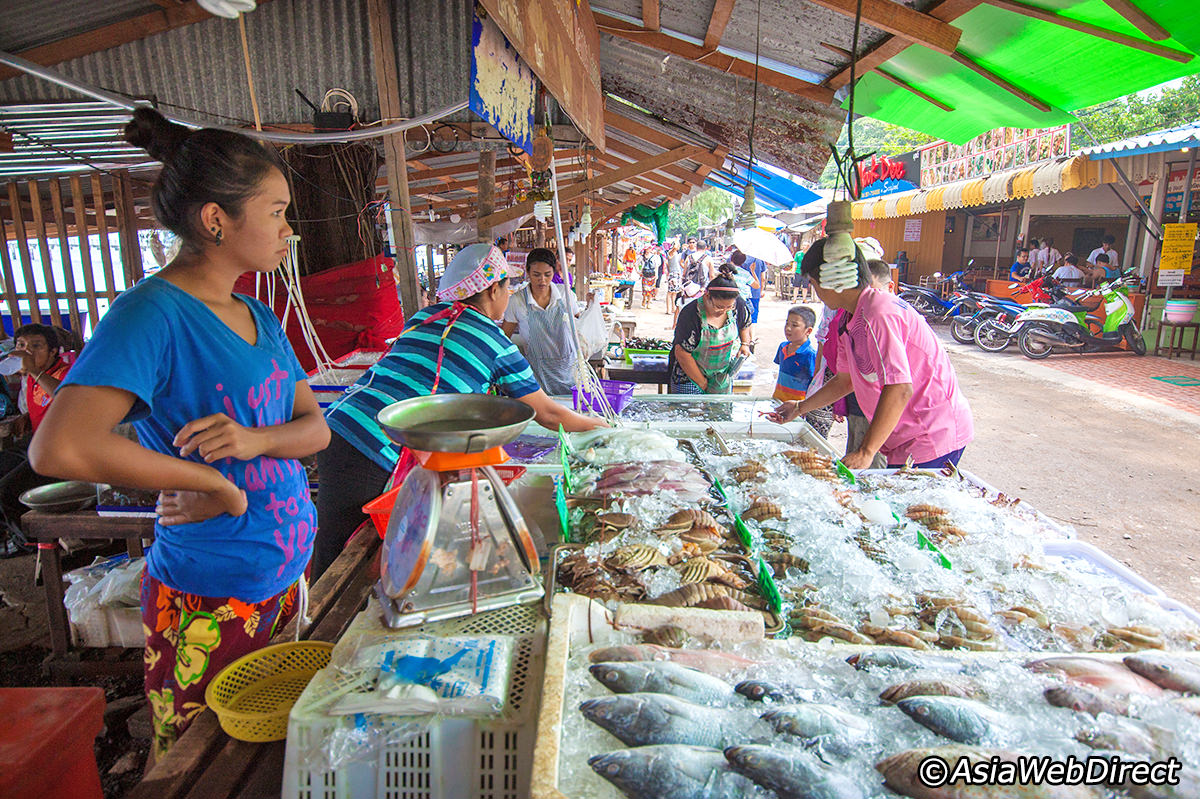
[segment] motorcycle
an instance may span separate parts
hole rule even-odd
[[[981,349],[988,352],[1000,352],[1016,341],[1022,328],[1014,320],[1031,309],[1059,306],[1064,307],[1075,304],[1070,300],[1070,292],[1058,283],[1044,276],[1027,285],[1010,284],[1010,288],[1018,295],[1028,293],[1034,301],[1025,306],[1014,301],[1002,306],[998,306],[981,313],[973,331],[973,342]],[[1079,312],[1078,317],[1081,324],[1098,329],[1100,324],[1098,318]]]
[[[1018,346],[1026,357],[1033,359],[1045,359],[1058,347],[1078,352],[1112,351],[1121,349],[1123,344],[1136,355],[1145,355],[1147,348],[1136,322],[1133,304],[1128,297],[1128,275],[1083,293],[1080,299],[1091,296],[1102,296],[1106,316],[1099,333],[1095,333],[1080,321],[1073,308],[1051,307],[1025,311],[1016,321],[1023,326],[1018,338]],[[1075,305],[1078,309],[1089,310],[1081,305]]]
[[[948,299],[943,297],[939,291],[926,287],[901,284],[899,296],[907,302],[931,323],[941,322],[962,312],[962,301],[955,299],[955,295]],[[964,293],[970,293],[970,288],[963,280],[964,271],[961,270],[946,276],[945,281],[951,284],[952,289]],[[935,272],[935,277],[940,276]]]
[[[1028,306],[1022,303],[1021,296],[1028,295],[1032,304],[1047,304],[1065,297],[1065,291],[1051,280],[1041,277],[1027,284],[1010,283],[1009,288],[1013,293],[1013,297],[998,297],[993,295],[976,293],[971,295],[975,300],[971,309],[954,317],[950,323],[950,335],[960,343],[968,344],[975,343],[975,331],[985,322],[1006,314],[1011,318],[1025,310]]]

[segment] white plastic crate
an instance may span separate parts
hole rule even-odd
[[[404,744],[384,746],[373,761],[353,762],[334,771],[313,769],[302,756],[343,722],[323,714],[315,703],[334,681],[345,678],[334,668],[321,670],[291,711],[284,767],[282,798],[289,799],[522,799],[528,795],[535,730],[533,722],[537,699],[532,687],[542,682],[546,622],[538,605],[522,605],[417,628],[404,634],[462,635],[509,635],[517,637],[507,704],[501,717],[489,719],[441,718],[426,731]],[[366,629],[385,635],[374,618],[379,613],[369,605],[347,632]]]

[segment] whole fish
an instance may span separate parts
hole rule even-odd
[[[594,771],[617,787],[630,799],[740,799],[757,793],[754,783],[733,769],[720,750],[686,745],[653,745],[595,755],[587,761]]]
[[[669,662],[612,662],[592,665],[589,670],[596,679],[615,693],[649,692],[667,694],[689,701],[702,704],[726,704],[735,696],[733,688],[724,681],[700,671]]]
[[[897,701],[897,706],[911,718],[934,732],[961,743],[976,744],[993,739],[1007,727],[1007,717],[975,700],[945,696],[916,696]]]
[[[1151,784],[1139,785],[1132,783],[1126,783],[1120,786],[1127,792],[1132,799],[1193,799],[1200,796],[1200,772],[1186,767],[1179,770],[1178,775],[1179,780],[1177,785],[1162,784],[1158,785]]]
[[[744,731],[728,711],[705,708],[665,694],[645,693],[631,693],[589,700],[582,702],[579,709],[585,717],[611,733],[628,746],[641,746],[661,744],[681,744],[722,748],[736,740],[745,740]]]
[[[725,750],[725,755],[732,767],[760,785],[773,791],[781,799],[861,799],[863,792],[861,787],[840,771],[830,767],[814,754],[803,750],[786,750],[771,746],[753,745],[736,745]]]
[[[954,659],[930,655],[910,654],[897,651],[869,651],[852,655],[845,660],[858,670],[869,670],[875,668],[920,669],[932,669],[951,672],[960,672],[963,668],[962,662]]]
[[[1099,799],[1101,793],[1089,787],[1021,784],[1015,785],[976,785],[950,784],[937,787],[926,786],[919,778],[919,765],[929,757],[939,757],[952,770],[961,758],[969,758],[971,762],[986,761],[994,757],[1001,762],[1015,763],[1019,755],[1008,751],[954,745],[940,747],[908,750],[887,758],[877,763],[875,767],[884,777],[886,786],[899,794],[916,799]]]
[[[861,741],[869,736],[871,728],[867,721],[861,717],[834,706],[816,703],[809,703],[773,709],[763,714],[761,718],[771,724],[778,733],[791,735],[804,739],[812,739],[824,736],[831,736],[851,742]]]
[[[1102,713],[1110,713],[1116,715],[1126,715],[1129,708],[1128,703],[1083,686],[1067,684],[1046,688],[1044,695],[1049,704],[1096,716]]]
[[[1200,667],[1191,662],[1178,657],[1172,657],[1160,652],[1145,651],[1124,658],[1123,662],[1130,670],[1163,688],[1189,694],[1200,694]]]
[[[594,663],[611,662],[668,661],[719,677],[752,666],[756,662],[734,654],[715,650],[693,649],[679,649],[650,644],[637,644],[601,648],[590,653],[589,660]]]
[[[747,680],[735,685],[735,691],[749,700],[759,702],[769,701],[778,702],[789,702],[804,698],[802,689],[797,687],[759,680]]]
[[[1130,719],[1118,718],[1105,721],[1104,725],[1076,731],[1076,740],[1094,749],[1131,754],[1156,759],[1167,756],[1174,748],[1174,734],[1163,727],[1143,723]]]
[[[979,687],[969,682],[961,680],[913,680],[891,685],[879,694],[881,701],[886,704],[893,704],[902,699],[914,696],[955,696],[965,698],[981,698],[983,694]]]
[[[1136,693],[1152,696],[1162,695],[1162,688],[1118,663],[1083,657],[1061,656],[1032,661],[1025,664],[1026,668],[1039,673],[1061,673],[1068,682],[1090,686],[1118,695],[1124,695]]]

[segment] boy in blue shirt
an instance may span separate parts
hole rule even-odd
[[[773,398],[782,401],[802,400],[813,378],[817,362],[817,351],[810,337],[816,319],[814,311],[808,307],[799,305],[790,308],[785,325],[785,341],[779,345],[774,361],[780,367]]]
[[[1022,248],[1017,253],[1016,260],[1010,269],[1010,280],[1014,282],[1025,283],[1032,277],[1033,269],[1030,263],[1030,254],[1028,248]]]

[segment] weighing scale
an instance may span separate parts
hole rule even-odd
[[[487,395],[443,394],[409,399],[389,405],[379,412],[377,419],[387,436],[396,444],[407,448],[418,462],[405,477],[397,494],[382,546],[379,580],[375,589],[386,625],[396,629],[539,600],[544,595],[536,549],[527,524],[495,468],[509,458],[500,447],[517,438],[535,414],[529,406],[512,399]]]

